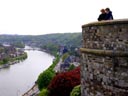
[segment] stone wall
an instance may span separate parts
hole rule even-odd
[[[83,46],[84,47],[80,49],[82,53],[82,57],[81,74],[81,89],[82,95],[80,96],[128,96],[128,20],[123,20],[117,20],[107,21],[95,22],[87,24],[82,26]]]

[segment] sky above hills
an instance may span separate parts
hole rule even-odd
[[[0,34],[11,34],[30,35],[35,35],[46,34],[55,33],[74,32],[81,32],[82,29],[81,28],[82,25],[90,22],[97,21],[97,19],[100,13],[100,9],[108,7],[112,10],[114,18],[115,19],[119,19],[128,18],[128,14],[126,10],[128,9],[128,5],[127,7],[128,1],[126,0],[0,0]]]

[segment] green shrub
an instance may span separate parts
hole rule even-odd
[[[70,96],[81,96],[81,92],[80,85],[76,86],[75,86],[72,91],[71,90]]]
[[[9,60],[8,58],[4,58],[3,60],[3,64],[7,64]]]
[[[75,65],[71,64],[69,67],[68,71],[75,69]]]
[[[48,90],[46,89],[42,89],[40,93],[39,92],[39,96],[48,96]]]
[[[68,51],[67,53],[63,54],[62,58],[62,62],[64,62],[64,61],[69,55]]]
[[[39,90],[40,90],[47,87],[54,76],[54,73],[49,70],[47,70],[45,71],[39,75],[37,82]]]

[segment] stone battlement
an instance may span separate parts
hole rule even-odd
[[[82,53],[81,75],[81,83],[82,95],[80,96],[127,96],[128,94],[128,19],[122,19],[118,20],[113,20],[97,22],[93,22],[82,26],[83,46],[84,47],[80,49]]]
[[[116,20],[108,20],[96,22],[92,22],[84,25],[82,25],[82,28],[89,26],[98,26],[103,25],[101,26],[106,25],[120,24],[127,24],[128,23],[128,19],[118,19]]]

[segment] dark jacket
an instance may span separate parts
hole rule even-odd
[[[106,13],[103,13],[99,15],[98,20],[98,21],[107,20],[105,19],[106,17]]]
[[[108,20],[113,20],[113,16],[111,10],[108,14],[107,12],[105,19]]]

